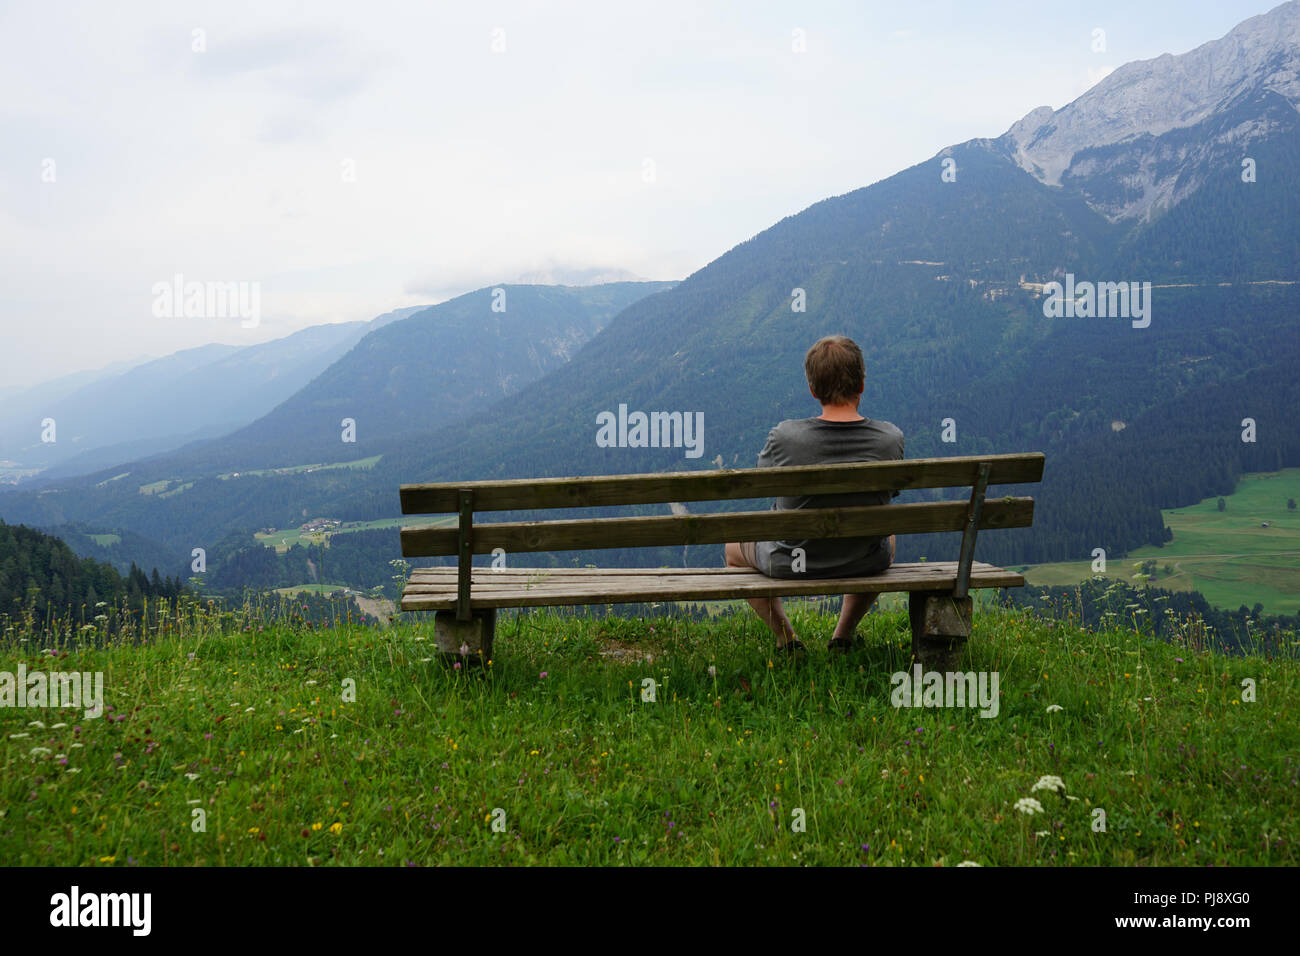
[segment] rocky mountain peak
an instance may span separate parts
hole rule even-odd
[[[1119,67],[1074,101],[1056,112],[1045,106],[1037,108],[1016,123],[1000,138],[1002,144],[1021,167],[1048,185],[1059,185],[1079,150],[1128,142],[1144,136],[1158,137],[1170,131],[1196,125],[1245,95],[1271,89],[1300,109],[1300,0],[1291,0],[1264,14],[1246,19],[1223,37],[1179,55],[1166,54]]]

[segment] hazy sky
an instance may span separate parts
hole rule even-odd
[[[682,278],[769,225],[826,197],[860,188],[971,137],[996,136],[1036,106],[1062,107],[1122,62],[1190,50],[1277,4],[1272,0],[1204,0],[845,3],[671,2],[515,3],[262,2],[6,2],[0,4],[0,390],[144,354],[159,355],[211,341],[251,345],[313,324],[360,319],[543,271],[562,278],[594,268],[656,279]],[[189,281],[259,283],[262,318],[254,329],[233,318],[155,317],[153,286],[179,273]],[[1092,51],[1095,28],[1105,30],[1105,52]]]

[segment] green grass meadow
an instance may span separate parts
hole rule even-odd
[[[1219,655],[1188,640],[1165,646],[1124,628],[1092,634],[1011,611],[978,612],[964,667],[1000,675],[999,714],[983,719],[973,710],[892,707],[890,675],[909,667],[910,638],[904,613],[872,613],[859,629],[860,646],[846,658],[830,658],[825,649],[832,622],[792,604],[792,618],[811,655],[801,666],[776,658],[770,638],[749,612],[706,622],[572,619],[546,613],[499,619],[495,657],[487,665],[454,667],[437,655],[428,621],[379,629],[282,625],[223,635],[201,623],[144,645],[43,651],[37,639],[11,629],[0,669],[102,671],[106,713],[97,720],[69,710],[0,708],[0,859],[9,864],[114,866],[526,864],[637,865],[1297,865],[1300,855],[1300,696],[1294,662]],[[1043,777],[1058,777],[1065,788],[1034,787]]]
[[[330,538],[334,535],[359,531],[407,527],[432,527],[452,525],[456,522],[455,516],[439,516],[430,517],[413,516],[365,521],[344,521],[338,528],[317,532],[305,532],[301,527],[280,529],[270,532],[257,532],[253,537],[267,547],[274,547],[277,552],[284,552],[296,546],[324,545],[328,548]]]
[[[1288,499],[1300,500],[1300,469],[1287,469],[1280,472],[1244,475],[1232,496],[1225,496],[1226,511],[1218,512],[1216,495],[1190,507],[1162,511],[1174,539],[1160,548],[1149,546],[1132,551],[1127,557],[1109,559],[1105,576],[1134,583],[1139,564],[1155,559],[1158,573],[1151,585],[1173,591],[1198,591],[1213,605],[1231,610],[1261,603],[1266,614],[1300,614],[1300,511],[1286,508]],[[1029,585],[1073,585],[1093,576],[1091,559],[1031,566],[1025,575]]]
[[[259,476],[296,474],[308,472],[342,469],[360,469],[364,470],[372,468],[381,460],[382,454],[365,458],[347,461],[330,463],[315,463],[264,469],[255,469],[234,473],[219,474],[217,477],[223,480],[228,480],[241,476]]]
[[[349,585],[341,584],[305,584],[273,589],[274,594],[286,596],[291,596],[302,593],[306,593],[318,595],[328,595],[337,591],[352,589]]]

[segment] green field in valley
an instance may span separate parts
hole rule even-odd
[[[328,544],[331,535],[367,530],[407,527],[430,527],[455,523],[455,516],[408,516],[403,517],[360,522],[343,522],[339,527],[317,532],[306,532],[302,528],[280,529],[269,532],[257,532],[254,537],[265,546],[272,547],[281,553],[297,545]]]
[[[356,591],[351,586],[344,584],[303,584],[273,589],[276,594],[287,596],[291,596],[301,593],[309,593],[327,596],[338,591]]]
[[[381,460],[382,454],[366,458],[349,461],[325,464],[317,463],[268,469],[261,469],[223,474],[216,476],[223,480],[228,480],[242,476],[266,476],[285,475],[337,469],[371,469]]]
[[[1161,512],[1174,538],[1162,547],[1143,546],[1124,558],[1109,555],[1105,576],[1139,584],[1143,579],[1140,568],[1145,561],[1156,561],[1155,575],[1147,584],[1172,591],[1199,591],[1211,604],[1231,610],[1262,603],[1265,614],[1300,614],[1300,511],[1287,508],[1288,499],[1300,500],[1300,469],[1287,469],[1279,472],[1244,475],[1232,495],[1224,497],[1226,508],[1220,513],[1214,496],[1195,505]],[[1031,566],[1025,576],[1032,585],[1073,585],[1093,575],[1091,559]]]

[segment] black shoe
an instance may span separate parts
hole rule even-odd
[[[796,661],[804,661],[807,657],[806,647],[799,640],[794,639],[778,647],[778,650],[784,654],[786,658]]]

